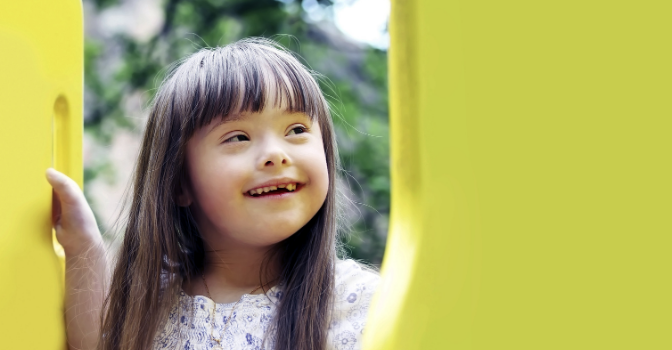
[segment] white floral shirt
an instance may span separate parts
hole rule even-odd
[[[282,289],[276,285],[264,295],[243,295],[232,315],[228,325],[222,334],[225,323],[235,303],[216,304],[215,323],[213,330],[211,320],[214,301],[204,296],[190,296],[181,291],[178,303],[173,307],[163,328],[158,332],[154,342],[154,349],[210,350],[219,348],[217,343],[213,338],[220,339],[221,348],[225,350],[253,349],[258,350],[265,349],[270,350],[274,348],[275,336],[270,330],[278,301],[282,296]],[[337,261],[335,272],[335,299],[333,316],[328,330],[327,349],[346,350],[361,349],[361,339],[371,298],[380,280],[378,275],[363,268],[352,260]]]

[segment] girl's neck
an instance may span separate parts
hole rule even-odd
[[[257,249],[244,249],[238,248],[234,250],[206,250],[204,274],[208,280],[213,279],[221,285],[233,288],[254,288],[271,282],[276,278],[277,272],[277,265],[275,261],[268,260],[269,248]]]
[[[212,249],[206,244],[206,250],[204,272],[202,276],[194,276],[189,282],[185,281],[183,288],[187,294],[207,296],[219,303],[237,302],[243,294],[250,294],[253,290],[257,289],[254,294],[260,294],[277,284],[278,268],[277,260],[268,260],[271,247],[263,248],[248,248],[237,247],[233,249]]]

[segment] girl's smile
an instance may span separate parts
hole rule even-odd
[[[267,186],[261,187],[256,190],[250,190],[245,194],[253,198],[269,198],[273,199],[278,198],[286,198],[298,191],[303,187],[303,185],[295,182],[292,183],[279,185],[280,186]]]
[[[292,179],[286,178],[277,179],[268,181],[251,189],[244,192],[252,196],[256,197],[267,194],[275,194],[295,191],[299,187],[303,185],[297,181]]]

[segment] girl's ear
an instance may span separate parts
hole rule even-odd
[[[192,201],[191,196],[185,191],[180,191],[183,193],[178,194],[177,197],[177,204],[182,207],[187,207],[191,205]]]
[[[179,206],[183,207],[187,207],[191,205],[193,201],[193,197],[192,197],[188,182],[183,175],[179,186],[176,195],[175,193],[176,202]]]

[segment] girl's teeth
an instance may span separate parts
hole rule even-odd
[[[284,188],[289,191],[295,191],[297,186],[296,184],[280,184],[282,185],[265,187],[251,190],[248,192],[250,195],[261,194],[271,191],[275,191],[279,188]]]

